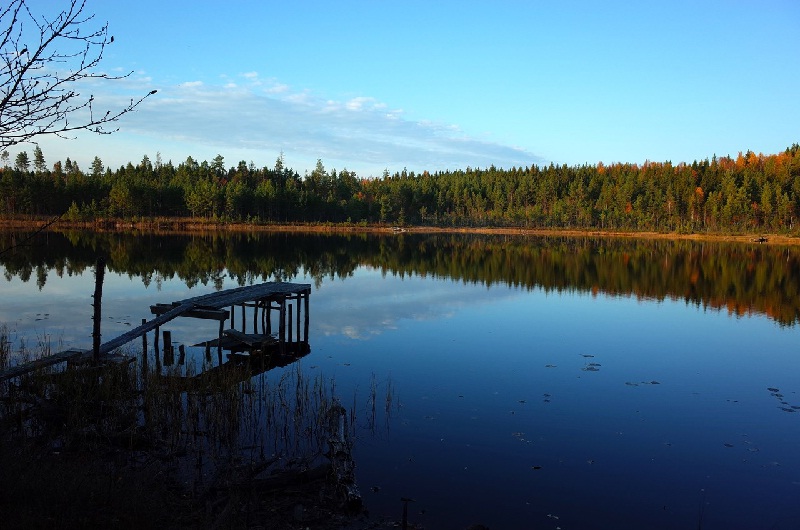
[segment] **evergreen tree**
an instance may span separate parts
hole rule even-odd
[[[93,177],[99,179],[102,175],[104,171],[104,166],[102,160],[97,156],[95,156],[90,166],[91,173]]]
[[[36,145],[34,149],[34,161],[33,159],[34,166],[34,170],[38,173],[42,173],[46,171],[47,167],[43,153],[39,145]]]
[[[26,151],[22,151],[17,154],[15,161],[15,169],[22,172],[27,172],[29,169],[30,163],[28,155]]]

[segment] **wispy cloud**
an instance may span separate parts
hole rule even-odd
[[[405,119],[402,110],[393,109],[371,97],[361,96],[344,101],[329,100],[314,95],[308,91],[296,90],[274,80],[263,79],[255,72],[240,74],[241,84],[231,81],[216,85],[190,81],[162,88],[133,114],[124,118],[123,130],[156,139],[213,147],[224,154],[226,150],[251,150],[273,156],[281,151],[294,160],[323,160],[327,167],[348,168],[363,176],[379,174],[383,167],[392,171],[407,167],[418,171],[490,166],[508,167],[543,163],[541,158],[526,150],[472,137],[453,125]]]
[[[345,107],[349,110],[357,111],[362,110],[374,110],[387,108],[385,104],[378,102],[373,98],[367,97],[356,97],[346,102]]]

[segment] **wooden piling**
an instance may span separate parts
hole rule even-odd
[[[288,337],[287,339],[289,344],[291,344],[293,339],[293,320],[292,315],[293,311],[293,307],[290,303],[287,308],[288,312]]]
[[[300,302],[301,304],[301,295],[297,294],[295,297],[296,311],[296,319],[297,339],[298,345],[301,341],[301,329],[300,325],[301,307]]]
[[[147,336],[146,332],[142,334],[142,374],[143,380],[146,379],[146,376],[148,368],[148,353]],[[143,318],[142,321],[142,325],[146,325],[147,320]]]
[[[305,344],[308,344],[309,338],[309,308],[310,304],[309,302],[310,294],[310,290],[304,294],[304,340]]]
[[[101,334],[101,323],[102,289],[105,271],[105,260],[101,258],[96,259],[95,276],[95,288],[93,298],[93,330],[92,334],[93,342],[93,358],[94,362],[99,362],[100,358]]]
[[[286,299],[282,297],[280,301],[279,318],[279,338],[280,344],[281,354],[285,354],[286,330]]]
[[[220,320],[219,325],[218,337],[217,346],[217,350],[219,362],[220,366],[222,363],[222,342],[221,342],[224,329],[224,321]],[[210,362],[210,351],[207,357]]]
[[[143,362],[146,363],[147,345],[147,333],[143,333],[142,336],[142,346],[143,358]],[[143,318],[141,324],[144,325],[147,323],[147,320]]]
[[[172,346],[171,337],[171,331],[163,330],[164,354],[163,362],[164,366],[169,366],[173,365],[174,361],[174,354]]]

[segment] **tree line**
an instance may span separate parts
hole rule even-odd
[[[12,161],[7,151],[0,154],[0,216],[64,216],[67,220],[90,223],[111,219],[201,218],[221,222],[279,223],[383,223],[395,225],[482,226],[684,232],[764,231],[796,234],[800,199],[800,145],[794,144],[781,153],[766,155],[748,152],[687,163],[658,162],[514,167],[507,169],[493,167],[416,173],[405,170],[368,179],[345,169],[328,171],[320,159],[313,170],[302,175],[285,165],[282,153],[272,167],[257,168],[251,161],[227,167],[222,156],[201,163],[190,156],[178,165],[145,155],[137,165],[131,162],[112,171],[97,156],[85,171],[68,158],[49,166],[41,149],[37,145],[31,155],[21,150]]]

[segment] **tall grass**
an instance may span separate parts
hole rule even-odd
[[[126,524],[137,524],[143,516],[139,506],[148,506],[153,510],[148,521],[173,519],[180,512],[187,526],[221,517],[221,508],[213,503],[219,492],[267,477],[279,471],[311,469],[323,463],[330,436],[330,412],[341,408],[334,394],[335,382],[322,376],[308,377],[298,364],[276,371],[253,375],[248,364],[226,364],[223,370],[195,361],[162,368],[152,361],[142,364],[129,350],[127,358],[97,366],[88,364],[57,368],[49,367],[3,383],[0,389],[0,469],[0,514],[15,513],[11,520],[24,525],[51,521],[53,517],[66,524],[105,524],[113,521],[103,518],[104,509]],[[7,365],[11,356],[7,328],[0,328],[0,368]],[[33,352],[22,345],[14,355],[24,360],[49,353],[49,346],[41,341]],[[35,487],[50,495],[46,503]],[[127,508],[120,505],[122,497],[128,499]]]

